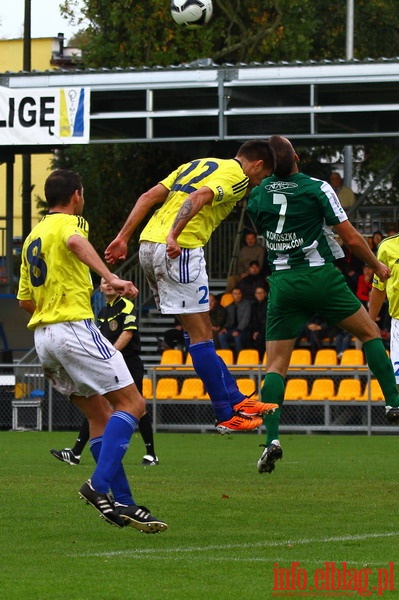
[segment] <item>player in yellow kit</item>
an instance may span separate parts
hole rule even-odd
[[[390,341],[390,356],[397,384],[399,387],[399,296],[398,292],[399,278],[399,235],[394,235],[382,240],[378,247],[377,254],[377,258],[391,270],[391,276],[388,280],[383,281],[374,273],[372,287],[369,302],[369,313],[371,318],[376,321],[386,298],[388,302],[388,311],[391,318]]]
[[[233,430],[248,430],[259,426],[262,422],[260,414],[274,410],[278,406],[256,402],[240,393],[233,378],[220,358],[216,354],[209,315],[209,289],[203,248],[216,228],[246,194],[248,189],[259,184],[263,177],[272,173],[274,166],[274,154],[268,142],[263,140],[251,140],[243,144],[233,159],[201,158],[182,165],[163,180],[139,197],[125,224],[115,239],[108,247],[105,254],[106,260],[112,263],[126,257],[128,240],[151,208],[157,204],[163,205],[154,214],[140,235],[140,261],[161,313],[177,315],[188,335],[187,341],[195,370],[204,383],[211,400],[217,421],[217,430],[222,433]]]
[[[88,225],[81,215],[84,207],[83,187],[80,177],[72,171],[57,170],[46,179],[45,192],[49,212],[31,232],[26,239],[22,251],[21,274],[18,295],[21,307],[32,315],[27,327],[33,330],[36,350],[45,374],[59,391],[70,397],[71,401],[81,409],[89,420],[91,438],[96,440],[94,458],[98,464],[92,476],[80,489],[79,494],[97,509],[106,520],[120,527],[128,525],[147,533],[165,530],[168,525],[151,515],[148,510],[135,504],[122,464],[122,460],[138,421],[145,411],[145,403],[136,386],[121,354],[99,331],[93,322],[91,303],[92,286],[89,268],[93,269],[107,281],[117,294],[133,298],[138,294],[132,282],[120,279],[109,271],[88,240]],[[108,494],[111,488],[114,498]]]

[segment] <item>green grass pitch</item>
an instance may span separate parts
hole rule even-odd
[[[50,448],[68,447],[74,442],[75,432],[0,432],[1,480],[0,586],[2,597],[11,600],[202,600],[226,599],[265,600],[277,597],[354,597],[399,598],[399,529],[398,436],[322,436],[284,435],[281,439],[285,456],[273,474],[258,475],[256,464],[264,437],[253,433],[232,435],[167,433],[156,434],[156,449],[161,463],[156,467],[142,467],[140,463],[145,450],[140,436],[135,434],[125,460],[125,466],[137,503],[144,505],[170,525],[168,531],[155,535],[145,535],[131,528],[117,529],[101,520],[94,509],[79,499],[77,490],[90,475],[94,465],[88,447],[83,455],[81,465],[72,467],[56,460],[49,453]],[[335,570],[328,583],[326,562]],[[324,592],[314,588],[316,573],[319,586],[325,584]]]

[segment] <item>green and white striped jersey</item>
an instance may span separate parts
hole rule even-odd
[[[268,262],[272,271],[285,270],[295,268],[321,266],[345,255],[335,238],[331,227],[347,220],[347,216],[331,186],[325,182],[308,176],[302,173],[297,173],[285,179],[280,179],[274,175],[263,180],[261,184],[252,191],[248,205],[248,212],[266,241]]]

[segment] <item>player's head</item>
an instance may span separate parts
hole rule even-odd
[[[82,204],[81,208],[83,208],[83,190],[82,181],[80,175],[72,171],[59,169],[52,172],[46,180],[44,188],[46,200],[49,208],[53,208],[57,206],[67,206],[70,202],[73,195],[77,193],[78,197],[82,199]]]
[[[298,157],[290,141],[284,137],[275,135],[268,140],[275,153],[276,163],[276,167],[274,173],[278,178],[285,178],[298,171],[297,166]]]
[[[343,181],[341,176],[339,172],[332,172],[329,177],[329,182],[330,184],[334,190],[339,190],[342,185]]]
[[[268,141],[264,140],[250,140],[242,144],[237,153],[236,157],[240,162],[245,173],[249,178],[249,187],[253,187],[260,184],[263,179],[273,173],[275,166],[275,158],[273,150]]]

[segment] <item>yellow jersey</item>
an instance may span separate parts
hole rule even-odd
[[[383,239],[379,245],[377,253],[377,258],[391,269],[391,277],[383,282],[374,274],[372,286],[379,290],[386,292],[388,303],[388,308],[390,316],[396,319],[399,319],[399,234]]]
[[[47,215],[35,226],[26,239],[23,245],[19,287],[17,296],[18,300],[32,300],[36,308],[28,324],[28,328],[32,330],[39,325],[70,321],[76,321],[88,318],[94,318],[91,306],[91,296],[93,287],[89,268],[76,257],[67,247],[67,241],[73,235],[78,235],[88,239],[88,225],[83,217],[61,213],[53,213]]]
[[[170,192],[162,207],[156,211],[142,232],[139,241],[166,243],[166,239],[180,209],[189,194],[204,186],[210,188],[214,195],[212,203],[203,207],[188,223],[177,239],[179,246],[186,248],[197,248],[205,245],[213,232],[224,218],[229,214],[239,200],[245,195],[248,185],[248,178],[244,173],[238,160],[234,159],[202,158],[182,165],[161,182]]]

